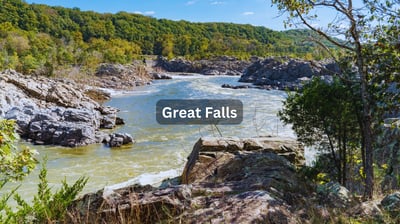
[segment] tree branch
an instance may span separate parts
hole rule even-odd
[[[307,20],[305,20],[305,19],[298,10],[297,8],[296,11],[296,12],[299,17],[304,24],[310,29],[327,39],[328,41],[337,46],[341,48],[343,48],[351,51],[355,51],[355,49],[348,46],[342,44],[330,37],[325,33],[320,30],[315,28],[309,24]]]

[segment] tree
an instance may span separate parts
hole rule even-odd
[[[366,48],[376,40],[370,34],[380,29],[374,24],[386,17],[390,18],[386,23],[398,25],[399,15],[399,2],[389,1],[382,3],[376,0],[367,1],[363,1],[360,6],[356,7],[352,0],[273,0],[272,3],[277,5],[280,10],[289,13],[289,21],[293,22],[297,21],[303,24],[308,28],[314,31],[328,41],[346,52],[351,58],[356,68],[356,73],[357,81],[360,85],[359,93],[361,105],[360,116],[360,128],[362,136],[362,148],[364,164],[365,178],[365,198],[372,198],[374,187],[373,158],[374,145],[373,144],[373,109],[376,105],[371,94],[371,90],[373,74],[372,75],[374,65],[368,64],[368,58],[374,58],[378,55],[370,55]],[[316,9],[332,10],[334,16],[331,23],[328,26],[327,30],[323,30],[315,25],[314,20],[317,18]],[[340,41],[331,36],[340,35],[344,36],[345,41]],[[377,8],[384,14],[376,16]],[[348,70],[348,68],[343,68],[343,71]],[[324,13],[324,17],[329,14]]]
[[[337,179],[342,185],[346,185],[347,175],[347,170],[348,154],[356,148],[355,146],[359,145],[360,139],[357,116],[356,116],[354,104],[355,101],[351,91],[337,78],[332,81],[334,82],[329,83],[318,78],[316,78],[309,83],[305,85],[301,92],[290,93],[278,115],[285,124],[291,124],[300,141],[309,146],[316,145],[320,146],[324,150],[328,148],[333,162],[336,168]]]

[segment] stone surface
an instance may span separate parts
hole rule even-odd
[[[289,147],[299,147],[294,140],[287,139],[288,143],[284,143],[286,139],[274,138],[247,139],[231,138],[201,138],[196,144],[189,158],[182,178],[183,182],[168,181],[159,188],[134,185],[125,188],[113,190],[107,188],[96,193],[87,195],[76,201],[69,211],[73,219],[69,221],[79,223],[78,216],[90,223],[112,223],[122,219],[127,223],[153,223],[157,222],[190,223],[297,223],[301,218],[292,212],[293,207],[304,203],[303,195],[308,195],[310,187],[299,179],[294,166],[286,158],[294,159],[286,154]]]
[[[123,145],[133,143],[134,141],[131,135],[127,133],[115,133],[110,135],[109,146],[112,147],[119,147]]]
[[[152,79],[153,79],[152,75],[147,72],[144,66],[137,62],[129,65],[113,64],[102,64],[98,67],[95,75],[101,79],[95,79],[93,85],[98,86],[103,88],[122,89],[132,89],[137,86],[145,85],[149,84]]]
[[[282,58],[277,58],[271,57],[264,59],[259,59],[249,66],[245,70],[239,81],[242,82],[252,83],[257,86],[262,86],[266,89],[275,89],[286,90],[284,89],[295,90],[301,88],[305,82],[316,76],[318,76],[329,82],[332,80],[332,75],[340,72],[339,67],[334,63],[326,61],[319,62],[315,61],[306,61],[298,59]]]
[[[188,161],[184,169],[182,177],[182,182],[186,184],[202,181],[211,174],[221,172],[224,170],[217,170],[221,166],[229,165],[234,167],[238,157],[246,155],[249,161],[243,161],[239,159],[242,162],[258,162],[252,160],[252,154],[256,155],[253,159],[262,158],[267,155],[265,159],[268,160],[268,156],[279,155],[287,159],[288,161],[298,165],[304,164],[304,149],[300,143],[292,139],[286,138],[273,138],[268,137],[262,138],[247,138],[243,139],[237,138],[225,138],[205,137],[200,139],[195,145],[192,152],[188,157]],[[240,174],[235,171],[234,174]],[[274,154],[266,154],[269,152]]]
[[[218,75],[222,75],[237,76],[241,75],[248,65],[249,66],[251,62],[249,61],[240,60],[234,57],[222,56],[214,58],[207,60],[201,60],[191,61],[181,58],[177,58],[170,60],[165,59],[167,58],[160,57],[157,62],[157,66],[169,72],[197,73],[205,75],[209,75],[213,76]]]
[[[381,206],[382,204],[383,209],[387,211],[393,215],[397,215],[397,217],[400,213],[400,192],[395,192],[395,193],[388,195],[381,201]]]
[[[18,130],[22,137],[28,139],[37,144],[49,144],[73,147],[102,142],[106,140],[101,132],[100,128],[113,128],[118,124],[122,124],[124,121],[117,117],[118,109],[110,107],[105,107],[100,104],[84,93],[88,88],[72,81],[66,80],[56,80],[43,77],[35,77],[22,75],[12,70],[7,70],[0,74],[0,117],[7,119],[12,119],[17,120]]]
[[[318,194],[320,195],[321,199],[323,202],[331,205],[338,208],[343,208],[348,207],[351,201],[351,196],[349,190],[342,186],[337,182],[329,182],[325,184],[318,187],[317,190]]]

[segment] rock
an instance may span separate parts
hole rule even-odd
[[[304,84],[312,78],[318,76],[327,81],[328,82],[332,82],[332,75],[336,73],[340,73],[340,69],[335,63],[327,61],[318,62],[314,61],[306,61],[298,59],[278,58],[270,57],[270,58],[254,60],[253,64],[247,67],[240,79],[239,82],[247,82],[259,86],[270,86],[274,89],[278,89],[283,90],[287,89],[292,90],[300,89]]]
[[[152,76],[153,79],[157,80],[168,79],[172,79],[172,77],[164,73],[153,73]]]
[[[102,103],[106,101],[111,99],[111,94],[109,92],[102,90],[98,88],[96,88],[90,87],[84,91],[84,94],[91,98],[93,100],[99,103]]]
[[[95,75],[101,78],[93,80],[95,86],[98,86],[103,88],[120,89],[132,89],[137,86],[145,85],[151,81],[152,77],[141,64],[132,64],[128,65],[114,64],[110,64],[104,63],[98,67]]]
[[[100,128],[113,128],[118,124],[122,124],[124,121],[116,116],[118,109],[110,107],[104,107],[86,95],[85,94],[85,87],[79,85],[72,81],[64,80],[55,80],[42,77],[33,77],[20,74],[12,70],[7,70],[0,74],[0,115],[7,119],[13,119],[17,121],[18,131],[22,137],[30,139],[37,144],[50,144],[73,147],[102,142],[104,138]]]
[[[244,139],[236,138],[225,138],[205,137],[198,140],[194,147],[192,152],[184,169],[182,177],[182,183],[189,184],[198,181],[202,181],[210,175],[218,171],[218,167],[224,165],[228,162],[235,164],[233,159],[241,155],[247,155],[249,159],[249,162],[257,163],[257,158],[253,162],[253,158],[252,154],[256,155],[255,157],[262,158],[266,156],[265,160],[267,161],[272,156],[276,154],[282,156],[289,161],[286,163],[282,159],[281,163],[287,164],[291,162],[298,165],[304,164],[304,149],[300,143],[292,139],[284,138],[265,137],[263,138],[248,138]],[[268,152],[273,153],[274,154],[265,154]],[[240,174],[234,171],[233,174]]]
[[[104,115],[101,120],[100,127],[106,129],[111,129],[115,127],[116,125],[116,121],[117,117],[116,114],[106,114],[108,115]]]
[[[382,220],[383,214],[381,210],[378,205],[378,202],[372,201],[366,201],[356,205],[355,208],[352,208],[350,213],[352,217],[362,218],[365,217],[372,217],[378,220]]]
[[[116,117],[115,124],[118,125],[124,125],[125,123],[125,122],[122,118],[118,117]]]
[[[388,195],[381,201],[381,205],[383,208],[385,210],[391,214],[392,216],[396,216],[398,217],[400,213],[400,192],[395,192],[395,193]]]
[[[206,60],[201,60],[191,61],[181,58],[177,58],[169,60],[163,57],[159,57],[157,62],[157,66],[169,72],[192,73],[196,73],[206,75],[231,75],[238,76],[242,74],[246,67],[250,65],[251,61],[246,61],[240,60],[234,57],[221,56]]]
[[[198,140],[193,149],[182,176],[182,183],[167,181],[159,188],[133,185],[125,188],[114,190],[107,188],[95,194],[89,194],[76,201],[74,206],[69,209],[70,217],[83,217],[90,222],[97,222],[112,223],[122,219],[129,223],[162,223],[166,221],[172,222],[199,223],[298,223],[301,217],[291,211],[297,206],[304,208],[304,195],[309,195],[310,186],[301,181],[296,173],[295,166],[289,162],[287,158],[294,159],[285,155],[289,148],[294,149],[300,145],[293,140],[280,138],[254,138],[250,139],[205,137]]]
[[[344,208],[348,206],[351,201],[350,194],[350,193],[347,189],[336,182],[329,182],[323,185],[322,185],[317,188],[317,191],[321,197],[322,200],[326,203],[338,208]]]
[[[224,84],[220,87],[224,88],[239,89],[244,89],[253,88],[249,85],[240,85],[236,86],[228,84]]]
[[[123,145],[133,143],[134,141],[131,135],[126,133],[115,133],[110,135],[109,146],[112,147],[119,147]]]

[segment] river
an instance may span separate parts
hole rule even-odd
[[[90,178],[83,192],[92,192],[114,184],[122,182],[148,184],[154,184],[167,177],[179,176],[195,142],[202,136],[235,136],[244,137],[265,136],[270,135],[277,136],[296,137],[289,126],[283,126],[276,115],[281,107],[286,95],[284,91],[270,91],[255,89],[229,89],[221,88],[222,83],[238,85],[238,77],[219,76],[215,77],[195,76],[179,77],[169,80],[155,81],[152,85],[139,87],[133,91],[124,93],[118,92],[105,104],[121,109],[119,116],[125,120],[126,124],[117,128],[113,132],[125,132],[131,134],[137,140],[135,144],[112,149],[100,144],[77,148],[67,148],[52,146],[30,146],[39,152],[41,158],[47,157],[48,176],[49,182],[56,190],[60,185],[61,180],[65,178],[71,183],[82,175]],[[156,102],[161,99],[238,99],[242,101],[244,106],[244,119],[240,125],[221,125],[216,127],[209,125],[159,125],[156,120],[155,108]],[[34,173],[24,180],[19,191],[28,200],[36,192],[38,168]]]

